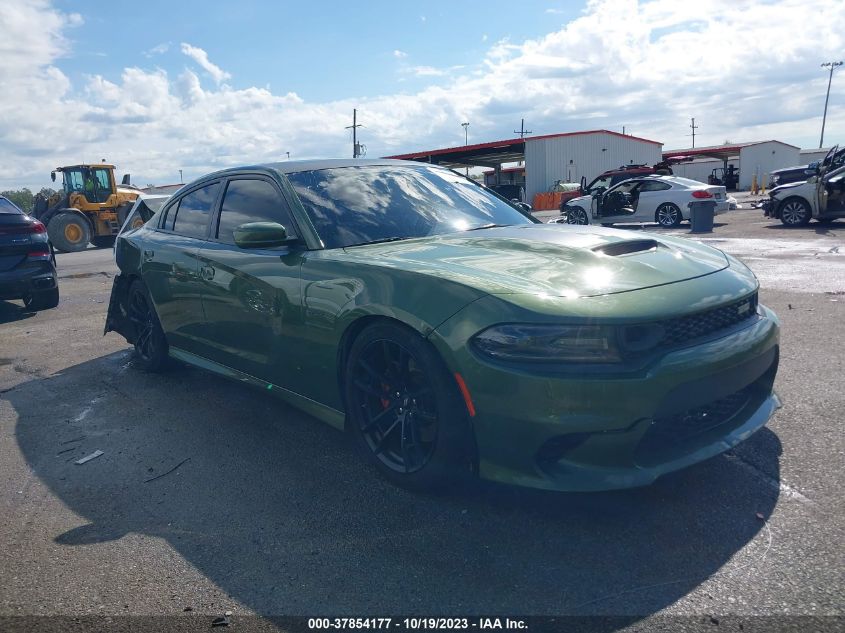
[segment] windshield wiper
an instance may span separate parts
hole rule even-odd
[[[346,245],[345,248],[358,246],[375,244],[391,242],[404,240],[409,238],[401,237],[388,237],[369,241]]]
[[[505,224],[489,223],[467,229],[465,231],[472,231],[484,229],[495,228],[507,227],[513,225]]]

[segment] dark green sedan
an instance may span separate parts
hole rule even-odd
[[[596,490],[637,486],[727,450],[764,425],[779,403],[772,390],[778,363],[779,320],[757,300],[758,282],[747,266],[719,251],[685,239],[585,226],[542,224],[495,194],[452,171],[426,164],[386,160],[282,162],[214,172],[182,188],[143,226],[120,235],[115,251],[121,274],[115,278],[106,326],[133,343],[141,366],[157,371],[170,357],[267,390],[325,422],[349,432],[366,458],[391,481],[416,489],[442,487],[470,473],[501,482],[560,490]]]

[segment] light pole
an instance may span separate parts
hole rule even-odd
[[[464,128],[465,134],[465,146],[468,145],[468,126],[471,124],[468,122],[464,122],[460,125]],[[468,166],[466,169],[466,175],[468,178]]]
[[[833,72],[835,68],[842,65],[843,61],[837,61],[835,62],[828,62],[821,64],[821,67],[829,67],[830,71],[828,84],[825,102],[823,118],[819,148],[821,149],[823,146],[824,131],[826,119],[826,115]]]

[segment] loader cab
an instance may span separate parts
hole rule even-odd
[[[115,189],[113,174],[113,167],[109,165],[78,165],[80,166],[64,167],[57,170],[61,172],[63,177],[63,187],[66,194],[77,193],[84,195],[88,202],[94,204],[107,202],[110,196],[114,193]]]

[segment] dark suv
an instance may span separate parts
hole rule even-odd
[[[23,299],[25,306],[33,311],[54,308],[59,304],[59,293],[55,263],[55,257],[43,223],[27,215],[7,198],[0,196],[0,300]]]

